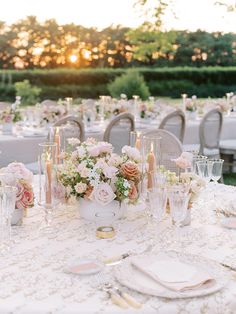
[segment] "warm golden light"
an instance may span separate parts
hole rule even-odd
[[[75,55],[71,55],[69,58],[72,63],[75,63],[77,61],[78,57]]]

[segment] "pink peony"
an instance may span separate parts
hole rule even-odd
[[[23,163],[13,162],[6,166],[8,167],[3,168],[3,173],[10,173],[14,174],[15,178],[18,179],[23,179],[29,183],[32,184],[33,180],[33,173],[29,170],[27,169]]]
[[[34,196],[32,188],[30,184],[25,181],[25,180],[22,179],[18,181],[17,186],[16,204],[16,208],[24,210],[22,209],[25,209],[31,207],[33,207],[34,203]]]

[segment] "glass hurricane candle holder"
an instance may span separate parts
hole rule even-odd
[[[131,131],[130,134],[130,146],[133,147],[137,148],[141,153],[142,143],[142,133],[139,131]]]
[[[39,144],[40,153],[39,154],[39,203],[44,209],[46,226],[50,226],[52,222],[52,216],[53,210],[57,202],[56,194],[57,192],[57,184],[58,186],[56,169],[57,161],[57,143],[47,142],[45,143]]]

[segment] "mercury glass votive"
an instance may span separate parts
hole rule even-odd
[[[96,232],[96,237],[102,239],[106,239],[113,238],[116,234],[114,223],[115,221],[115,212],[105,211],[103,212],[99,212],[95,214]]]

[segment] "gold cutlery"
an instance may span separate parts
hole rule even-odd
[[[124,259],[131,256],[142,254],[149,252],[152,250],[152,245],[149,245],[144,251],[135,253],[136,252],[130,252],[132,251],[123,254],[111,257],[103,260],[104,263],[108,266],[112,266],[118,264]]]
[[[129,305],[136,309],[140,309],[142,306],[142,304],[137,301],[137,300],[127,293],[122,291],[122,290],[117,287],[113,285],[108,281],[107,281],[101,273],[100,273],[96,276],[98,276],[99,284],[101,287],[101,289],[107,292],[113,304],[117,305],[122,308],[124,309],[128,308],[128,304]]]

